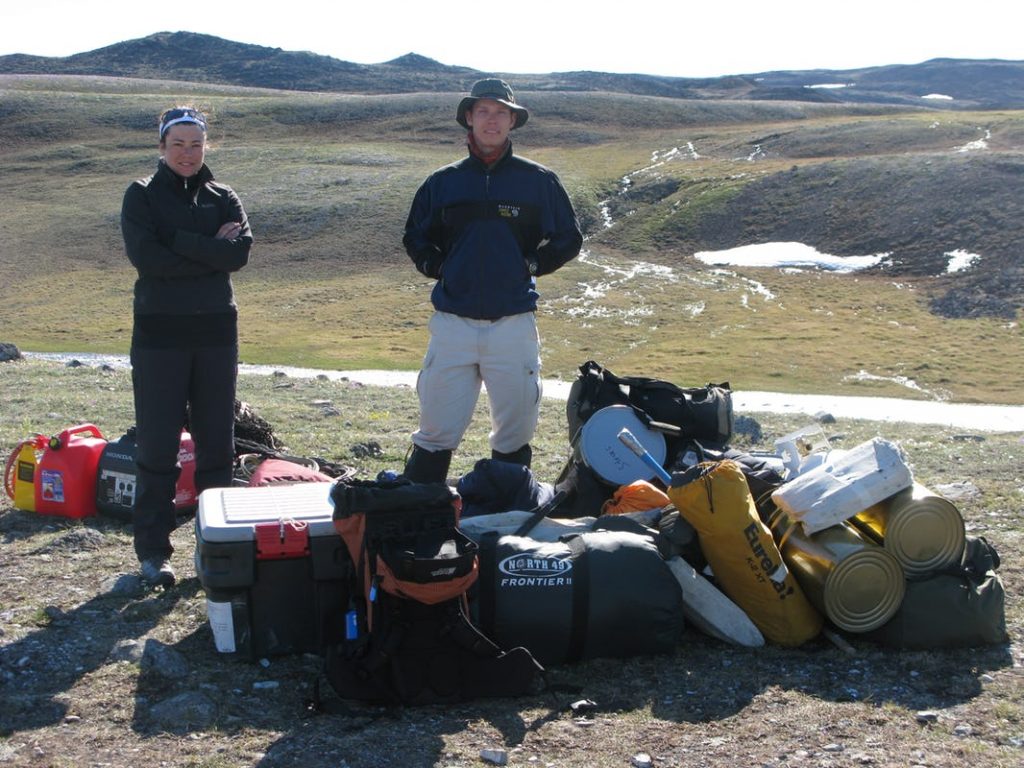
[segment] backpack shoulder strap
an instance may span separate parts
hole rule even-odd
[[[559,489],[554,494],[551,499],[536,508],[528,519],[524,521],[521,525],[513,534],[517,536],[527,536],[545,517],[549,515],[564,501],[567,496],[567,491],[564,489]]]
[[[497,568],[497,545],[499,534],[495,531],[488,531],[482,535],[479,544],[480,577],[477,582],[477,621],[483,632],[489,635],[493,635],[495,626],[495,616]]]
[[[583,535],[577,534],[563,539],[569,548],[573,574],[570,634],[566,654],[566,662],[574,662],[583,658],[589,620],[589,605],[591,585],[588,559]]]

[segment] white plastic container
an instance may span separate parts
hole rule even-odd
[[[829,452],[831,447],[819,424],[812,424],[794,431],[776,440],[774,444],[777,452],[782,458],[787,478],[792,479],[810,467],[801,465],[810,463],[810,466],[818,466],[812,456]]]
[[[898,445],[881,438],[875,438],[845,452],[831,451],[824,463],[796,477],[772,493],[772,501],[792,519],[800,523],[806,533],[810,534],[835,525],[913,485],[913,476]]]

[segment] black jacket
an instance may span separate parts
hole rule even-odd
[[[134,294],[134,315],[195,315],[233,313],[237,312],[230,275],[247,264],[253,240],[246,215],[239,198],[230,187],[216,182],[205,164],[197,175],[187,180],[174,173],[161,160],[155,175],[131,183],[124,196],[121,215],[121,224],[127,255],[138,272]],[[215,235],[221,225],[230,221],[241,222],[241,235],[233,239],[216,239]]]
[[[578,255],[583,240],[573,207],[556,174],[538,163],[513,155],[510,146],[503,157],[490,168],[473,155],[433,172],[417,191],[407,220],[403,242],[410,258],[424,275],[439,279],[432,292],[432,303],[437,310],[477,319],[493,319],[535,310],[537,300],[536,277],[553,272]]]

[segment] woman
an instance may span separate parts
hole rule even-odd
[[[159,125],[160,160],[155,174],[130,184],[123,199],[121,224],[127,255],[138,274],[134,289],[134,319],[131,352],[137,440],[137,484],[133,521],[135,550],[141,564],[141,576],[151,584],[174,585],[170,535],[176,524],[174,503],[180,435],[186,419],[195,444],[196,490],[231,485],[234,456],[234,409],[238,351],[237,312],[230,275],[247,264],[253,240],[243,206],[232,188],[216,182],[206,164],[207,118],[193,107],[176,107],[161,114]]]

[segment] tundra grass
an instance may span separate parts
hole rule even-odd
[[[819,273],[709,269],[660,239],[721,205],[753,178],[834,155],[945,151],[976,136],[979,125],[991,127],[993,145],[1008,151],[1023,134],[1021,113],[906,112],[784,104],[688,103],[613,96],[536,94],[537,109],[546,116],[516,137],[517,149],[559,172],[587,225],[586,256],[540,281],[544,375],[572,378],[578,365],[592,358],[624,373],[665,377],[683,385],[728,380],[738,389],[943,398],[961,401],[1021,403],[1024,390],[1024,347],[1018,323],[995,320],[944,320],[928,313],[929,282]],[[215,113],[211,167],[242,195],[258,239],[251,264],[236,277],[243,361],[327,368],[417,368],[425,346],[431,282],[415,273],[401,246],[401,232],[413,192],[427,173],[463,152],[444,94],[411,94],[394,98],[276,92],[156,82],[144,93],[138,82],[93,78],[7,78],[0,147],[5,173],[0,209],[4,278],[0,283],[0,338],[27,350],[126,353],[130,339],[132,270],[124,257],[118,224],[121,195],[130,179],[150,173],[157,155],[151,121],[166,102],[193,96]],[[613,228],[604,230],[600,205],[612,197]],[[679,188],[666,197],[646,192],[666,182]]]
[[[539,313],[545,376],[572,378],[581,363],[592,358],[620,373],[662,377],[685,386],[728,380],[735,389],[919,398],[964,402],[1021,403],[1024,333],[1018,324],[994,319],[952,320],[932,316],[926,309],[927,286],[872,277],[809,272],[783,274],[773,270],[710,270],[700,265],[669,267],[649,262],[646,274],[636,261],[591,253],[541,282],[542,297]],[[308,265],[315,277],[244,274],[235,282],[240,311],[241,358],[246,362],[332,369],[417,369],[425,349],[431,282],[418,275],[403,254],[394,253],[380,268],[341,276],[331,275],[321,262]],[[12,319],[10,340],[31,351],[82,351],[126,353],[130,342],[131,272],[120,269],[30,279],[4,309]],[[44,306],[34,296],[53,296]]]
[[[290,451],[303,456],[317,456],[356,467],[364,476],[374,476],[379,470],[400,468],[418,420],[418,401],[413,388],[364,386],[347,381],[268,375],[241,375],[238,382],[238,396],[267,420]],[[1018,534],[1024,502],[1024,479],[1020,472],[1024,433],[978,433],[968,439],[957,429],[925,425],[850,420],[822,428],[835,447],[849,448],[877,435],[901,443],[918,479],[928,486],[970,479],[987,487],[985,498],[972,499],[972,505],[986,511],[991,526]],[[94,423],[108,439],[114,439],[134,423],[130,374],[123,369],[107,370],[87,366],[73,367],[42,360],[20,360],[0,364],[0,391],[4,391],[3,417],[0,421],[0,454],[6,457],[18,442],[34,433],[53,434],[76,424]],[[542,402],[540,425],[534,443],[534,471],[538,478],[552,483],[572,453],[563,401],[545,398]],[[809,423],[806,415],[747,413],[760,426],[761,439],[754,441],[747,432],[737,431],[732,444],[742,449],[771,450],[775,439]],[[489,456],[487,402],[482,393],[473,422],[453,462],[452,477],[470,471],[477,459]],[[361,448],[374,443],[381,449],[367,455]],[[995,463],[986,458],[996,453],[1000,458]]]

